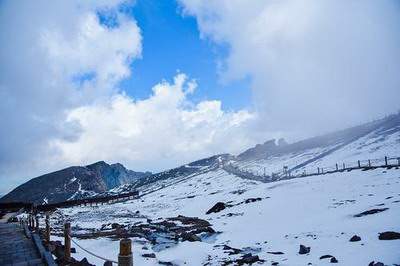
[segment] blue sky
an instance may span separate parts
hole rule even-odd
[[[181,8],[176,1],[150,1],[138,0],[133,7],[126,9],[136,20],[143,36],[143,44],[142,58],[134,61],[131,66],[132,74],[130,78],[121,82],[121,88],[134,98],[139,99],[147,98],[151,92],[151,87],[164,79],[169,80],[176,75],[178,70],[197,80],[199,86],[195,92],[190,98],[194,103],[205,100],[221,100],[223,109],[234,110],[249,107],[251,100],[251,92],[248,79],[234,81],[224,85],[219,81],[217,65],[228,52],[228,46],[217,45],[206,39],[201,39],[196,22],[194,17],[182,15]]]

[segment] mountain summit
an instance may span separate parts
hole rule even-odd
[[[114,188],[137,180],[144,177],[150,176],[151,172],[136,172],[125,168],[122,164],[118,163],[110,165],[103,161],[101,161],[85,166],[74,166],[50,173],[34,178],[27,182],[19,186],[3,197],[0,201],[5,202],[15,202],[19,201],[28,202],[32,202],[37,204],[57,202],[93,196],[99,193],[102,193]]]

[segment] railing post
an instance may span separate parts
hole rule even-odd
[[[46,227],[46,231],[45,229],[46,234],[44,235],[46,235],[46,239],[45,239],[48,244],[50,243],[50,224],[49,215],[47,212],[46,215],[45,221]]]
[[[132,246],[131,248],[132,243],[130,239],[125,238],[125,239],[120,240],[120,251],[118,257],[118,266],[133,266],[133,261],[132,250]]]
[[[68,222],[64,224],[64,244],[65,248],[64,253],[64,259],[65,261],[69,261],[71,257],[71,243],[70,234],[71,232],[70,223]]]
[[[30,217],[30,221],[31,225],[30,228],[32,231],[35,225],[34,224],[34,222],[33,216],[31,213]]]
[[[39,216],[37,215],[35,215],[35,230],[38,234],[39,232]]]
[[[386,155],[385,158],[385,166],[388,166],[388,159]]]

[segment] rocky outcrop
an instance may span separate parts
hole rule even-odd
[[[91,197],[99,193],[105,192],[123,184],[132,182],[152,174],[149,172],[135,172],[127,169],[121,164],[108,164],[101,161],[90,165],[84,166],[74,166],[70,167],[34,178],[27,182],[19,186],[2,198],[0,202],[27,202],[37,204],[42,204],[59,202],[71,199],[77,199]]]
[[[379,240],[395,240],[400,239],[400,233],[392,231],[387,231],[385,232],[379,233]]]
[[[303,255],[304,254],[308,254],[310,252],[311,248],[309,247],[303,246],[305,245],[300,245],[299,252],[299,254]]]
[[[206,214],[217,213],[223,210],[227,207],[225,203],[221,202],[217,202],[214,206],[207,211]]]
[[[361,241],[361,238],[357,235],[355,235],[351,237],[349,241],[352,242],[356,242]]]

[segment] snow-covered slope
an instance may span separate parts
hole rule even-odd
[[[123,224],[129,228],[136,223],[147,223],[148,219],[154,220],[182,215],[198,217],[207,220],[218,233],[203,237],[202,241],[170,243],[170,248],[162,249],[141,238],[134,238],[134,262],[138,265],[158,265],[158,261],[167,261],[179,265],[220,265],[227,261],[242,257],[246,253],[257,255],[269,265],[273,262],[277,262],[281,265],[324,265],[329,264],[329,259],[319,260],[322,255],[334,255],[341,265],[367,265],[372,261],[381,261],[388,265],[399,263],[400,240],[378,240],[378,234],[385,231],[400,231],[400,169],[393,168],[364,171],[356,170],[348,172],[287,180],[270,183],[261,183],[243,179],[232,175],[221,169],[202,174],[144,196],[140,199],[128,202],[96,207],[63,209],[59,214],[70,220],[76,233],[88,232],[94,228],[98,229],[109,222]],[[118,252],[118,242],[105,238],[77,241],[81,245],[115,260]],[[217,213],[205,214],[216,202],[223,202],[231,206]],[[85,257],[101,266],[101,261],[78,249],[77,257]],[[366,211],[378,208],[388,208],[382,212],[358,217],[353,216]],[[300,244],[311,247],[309,255],[298,254]],[[237,255],[229,255],[225,245],[242,250]],[[348,242],[355,233],[362,238],[360,242]],[[157,258],[145,258],[141,255],[154,253]],[[267,252],[281,252],[285,254],[277,255]]]
[[[384,165],[384,156],[388,157],[389,163],[395,164],[399,163],[400,151],[400,114],[396,114],[376,121],[352,128],[319,137],[308,139],[291,144],[271,147],[261,153],[258,149],[257,153],[252,156],[249,150],[245,152],[246,156],[239,155],[237,159],[230,162],[235,166],[245,171],[248,171],[257,175],[271,175],[271,173],[281,173],[285,165],[293,175],[298,175],[305,172],[308,173],[317,172],[317,167],[327,170],[331,170],[335,169],[337,163],[339,168],[343,167],[343,163],[348,167],[354,167],[358,165],[358,159],[363,166],[367,165],[370,159],[372,165]]]

